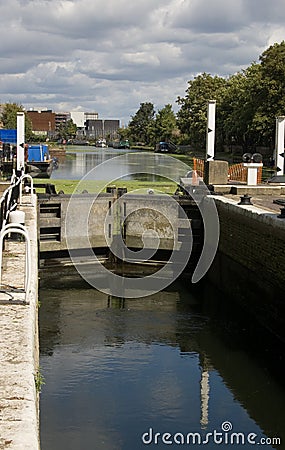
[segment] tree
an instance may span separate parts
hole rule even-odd
[[[16,103],[6,103],[3,107],[1,118],[1,120],[5,129],[16,129],[17,127],[17,112],[25,112],[23,106]],[[31,122],[26,113],[25,114],[25,135],[26,141],[29,141],[33,135],[32,130],[32,126]]]
[[[176,117],[172,109],[172,104],[167,104],[162,109],[158,111],[155,117],[154,126],[154,135],[156,141],[170,141],[174,136],[176,128]]]
[[[131,140],[135,142],[143,142],[144,144],[148,144],[153,143],[153,139],[154,117],[155,113],[153,104],[149,102],[140,103],[140,107],[130,122],[128,127]]]
[[[212,76],[206,73],[202,73],[194,78],[194,80],[188,82],[189,85],[186,91],[186,95],[184,98],[178,97],[177,102],[181,107],[177,115],[178,126],[181,132],[192,146],[198,149],[204,149],[206,140],[207,112],[207,107],[208,101],[212,99],[217,101],[217,122],[218,120],[219,108],[227,82],[225,79],[217,76]],[[219,134],[217,133],[217,140],[219,140]]]
[[[285,115],[285,41],[283,40],[280,44],[276,43],[272,45],[260,55],[260,84],[257,86],[258,102],[254,119],[254,125],[259,128],[265,142],[269,146],[274,141],[275,131],[275,120],[276,116]]]
[[[260,129],[254,123],[259,98],[258,87],[260,84],[260,64],[253,63],[249,68],[231,76],[228,80],[226,89],[224,91],[222,100],[220,105],[219,126],[222,128],[224,143],[229,145],[233,142],[237,145],[242,146],[244,150],[250,150],[260,143],[261,139]]]
[[[76,136],[77,131],[77,127],[75,123],[74,123],[72,119],[70,119],[64,124],[60,124],[58,131],[58,134],[59,138],[67,140],[68,139],[75,138]]]

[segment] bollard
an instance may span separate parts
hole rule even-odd
[[[251,201],[251,197],[247,194],[244,195],[240,197],[240,203],[239,201],[238,205],[253,205]]]
[[[278,218],[285,219],[285,200],[283,199],[275,199],[277,200],[273,200],[273,203],[280,205],[280,215],[277,216]]]

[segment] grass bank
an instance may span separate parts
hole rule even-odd
[[[177,188],[177,184],[168,180],[155,182],[151,181],[127,180],[129,181],[120,180],[110,183],[106,181],[88,180],[81,182],[78,180],[36,179],[34,181],[37,193],[44,192],[44,188],[37,188],[37,184],[48,183],[55,185],[56,193],[62,191],[66,194],[79,193],[86,191],[89,193],[105,192],[107,186],[126,187],[128,192],[138,190],[142,193],[146,193],[148,189],[152,189],[156,192],[164,193],[169,195],[173,195]]]

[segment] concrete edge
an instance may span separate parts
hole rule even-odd
[[[221,204],[233,210],[237,213],[239,213],[244,216],[250,217],[254,220],[258,220],[258,222],[263,223],[267,225],[272,226],[275,228],[285,231],[285,220],[278,218],[278,213],[270,212],[266,210],[261,207],[252,205],[237,205],[240,199],[236,200],[231,199],[221,196],[214,195],[214,196],[209,195],[208,198],[215,201],[216,204]]]
[[[26,363],[20,375],[25,382],[21,384],[25,386],[25,393],[19,404],[19,416],[21,419],[9,427],[12,440],[5,448],[16,450],[40,450],[39,419],[39,392],[37,392],[35,379],[39,366],[39,342],[38,319],[38,250],[37,227],[37,199],[35,193],[26,197],[26,202],[30,200],[30,204],[19,205],[18,209],[25,212],[25,226],[28,232],[31,248],[31,276],[29,290],[26,299],[29,304],[22,307],[26,308],[25,313],[26,314],[24,327],[28,335],[25,340],[27,343],[24,348],[19,347],[19,351],[24,351]],[[16,382],[11,378],[11,385]],[[21,346],[21,341],[18,345]]]

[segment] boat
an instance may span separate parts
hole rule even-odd
[[[25,144],[25,172],[29,174],[34,178],[38,177],[43,178],[50,178],[52,171],[56,164],[56,158],[51,158],[49,154],[48,146],[41,144],[37,145],[33,145]],[[16,158],[17,152],[15,144],[6,142],[2,144],[1,157],[1,167],[3,175],[8,176],[12,174],[13,165]]]
[[[26,164],[26,173],[28,173],[33,177],[50,178],[53,168],[55,162],[53,158],[51,158],[49,154],[48,145],[38,144],[40,145],[28,145],[27,149]]]
[[[98,147],[102,148],[106,148],[107,146],[106,139],[98,139],[96,142],[95,146]]]
[[[130,148],[130,144],[128,140],[129,139],[124,139],[126,140],[114,141],[113,144],[113,148],[124,149],[128,149]]]

